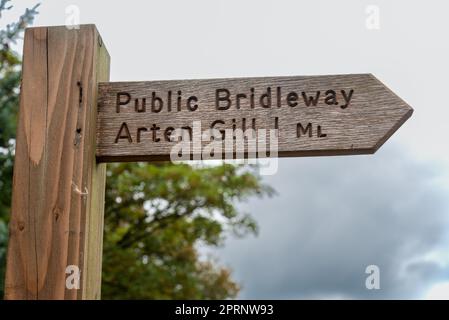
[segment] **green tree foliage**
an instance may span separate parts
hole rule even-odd
[[[201,260],[198,256],[198,246],[216,246],[221,244],[227,231],[241,237],[257,231],[255,221],[247,214],[239,212],[233,204],[237,201],[243,201],[254,195],[260,196],[273,193],[270,188],[261,184],[259,178],[246,167],[225,164],[220,166],[195,167],[185,164],[177,165],[162,163],[151,165],[140,163],[136,164],[117,164],[109,167],[108,173],[106,197],[104,256],[103,267],[103,298],[178,299],[221,299],[234,297],[238,292],[239,286],[231,280],[229,271],[225,268],[219,267],[211,260]]]
[[[272,189],[263,185],[251,167],[229,165],[209,166],[195,166],[165,163],[150,164],[109,164],[106,194],[104,251],[103,258],[103,298],[116,299],[220,299],[236,297],[239,287],[232,279],[229,270],[217,264],[213,259],[199,254],[200,247],[221,245],[226,234],[231,233],[241,237],[257,231],[256,223],[250,216],[237,210],[235,204],[254,196],[272,195]],[[22,34],[25,27],[32,23],[37,6],[24,12],[17,22],[0,31],[0,296],[3,296],[5,259],[7,243],[7,225],[10,213],[15,134],[16,129],[21,65],[20,56],[10,48]],[[0,0],[0,14],[9,8],[9,0]]]
[[[25,28],[32,23],[37,11],[38,4],[31,9],[26,9],[25,13],[20,17],[18,21],[7,25],[5,29],[0,31],[0,297],[3,296],[7,240],[7,223],[9,219],[10,206],[12,187],[12,180],[14,149],[14,141],[16,129],[20,81],[21,61],[19,55],[11,48],[22,35]],[[10,0],[0,0],[0,19],[5,11],[11,9]]]

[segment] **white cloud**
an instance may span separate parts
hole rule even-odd
[[[449,300],[449,282],[443,282],[445,283],[440,283],[436,284],[429,290],[425,296],[425,299],[436,300]]]
[[[435,180],[440,171],[431,163],[417,162],[396,144],[388,144],[374,156],[281,160],[279,174],[267,178],[267,182],[278,190],[279,195],[273,199],[255,200],[244,206],[245,211],[252,212],[260,224],[260,237],[242,240],[230,239],[223,249],[217,251],[222,261],[233,268],[235,277],[243,283],[242,298],[323,298],[333,296],[356,298],[420,298],[430,284],[443,280],[449,273],[449,267],[446,252],[449,244],[447,233],[449,227],[447,190]],[[366,290],[365,285],[365,267],[372,264],[378,265],[380,269],[380,290]]]

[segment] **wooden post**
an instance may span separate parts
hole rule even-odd
[[[95,156],[96,146],[97,82],[109,80],[109,55],[94,25],[83,25],[78,29],[69,29],[65,27],[40,27],[27,29],[25,34],[22,81],[14,171],[12,208],[6,277],[5,299],[99,299],[101,291],[101,272],[105,176],[105,164],[97,164]],[[79,285],[76,280],[77,268],[81,271]]]

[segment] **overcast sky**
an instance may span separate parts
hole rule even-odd
[[[448,129],[449,105],[447,100],[449,44],[447,40],[449,1],[389,1],[385,0],[301,1],[263,0],[119,1],[43,0],[35,25],[61,25],[66,23],[68,5],[75,5],[80,9],[80,23],[96,23],[112,58],[111,81],[200,78],[358,73],[372,73],[414,108],[414,115],[375,155],[347,157],[284,159],[280,160],[278,173],[264,179],[278,191],[277,197],[263,200],[257,199],[241,206],[243,210],[253,213],[259,223],[261,233],[257,238],[229,239],[224,248],[215,252],[223,263],[231,267],[235,278],[243,285],[240,298],[417,298],[449,296],[449,217],[448,180],[449,156]],[[380,290],[366,290],[365,285],[365,267],[372,264],[380,267]],[[12,1],[17,8],[2,19],[1,25],[37,1],[31,0]],[[379,29],[373,29],[373,15],[378,9]]]

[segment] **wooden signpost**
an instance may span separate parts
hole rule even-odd
[[[194,139],[193,121],[199,121],[203,131],[212,128],[221,131],[228,129],[278,129],[278,155],[282,157],[344,155],[373,153],[412,115],[412,109],[371,74],[351,75],[279,77],[168,81],[100,83],[97,136],[97,158],[101,161],[149,161],[157,159],[168,160],[174,142],[169,139],[174,129],[181,129]]]
[[[180,141],[173,138],[176,133],[185,134],[191,144],[199,141],[188,156],[193,159],[204,159],[202,149],[208,141],[203,140],[203,132],[215,129],[225,138],[238,130],[275,130],[278,157],[345,155],[374,153],[412,114],[413,109],[370,74],[323,76],[311,76],[134,82],[109,82],[109,55],[94,25],[82,25],[79,30],[62,27],[41,27],[27,29],[25,37],[23,70],[14,172],[12,208],[6,279],[6,299],[99,299],[101,290],[101,267],[105,179],[105,162],[169,160],[172,149]],[[67,285],[68,270],[75,270],[72,279],[79,280],[79,285]]]

